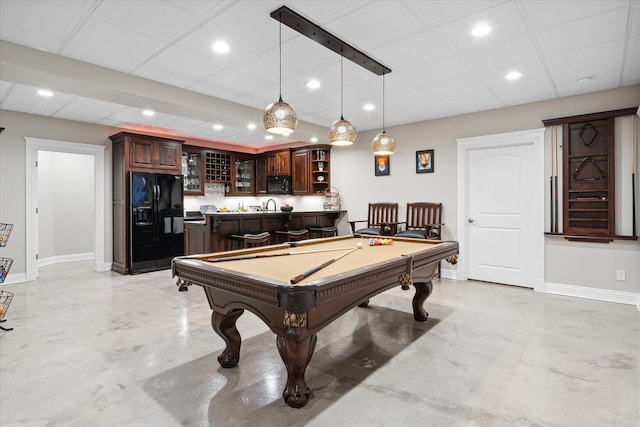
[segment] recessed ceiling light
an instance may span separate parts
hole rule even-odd
[[[143,110],[143,115],[150,117],[155,115],[155,112],[152,110]]]
[[[375,105],[373,104],[366,104],[363,106],[363,110],[368,111],[373,111],[375,109]]]
[[[248,129],[252,130],[256,129],[256,127],[255,123],[249,123],[247,127],[248,127]]]
[[[316,89],[320,87],[320,83],[318,80],[314,79],[312,79],[307,82],[306,86],[311,89]]]
[[[510,72],[504,77],[508,80],[515,80],[519,79],[522,75],[522,73],[518,71],[513,71],[511,72]]]
[[[476,37],[481,37],[486,35],[490,33],[492,29],[488,24],[484,23],[481,23],[477,25],[472,29],[472,35]]]
[[[316,137],[312,137],[311,136],[310,141],[314,143],[318,142],[318,138]]]
[[[272,140],[274,137],[271,135],[267,135],[266,134],[265,139],[270,140]]]
[[[51,97],[53,96],[53,92],[51,90],[45,89],[40,89],[36,92],[41,96],[46,97]]]
[[[226,53],[230,51],[230,46],[225,42],[226,41],[220,40],[213,43],[212,43],[211,47],[215,52],[220,53]]]
[[[214,124],[213,127],[213,129],[217,130],[221,130],[223,129],[223,125],[219,124]]]

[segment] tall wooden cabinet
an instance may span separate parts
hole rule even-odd
[[[562,126],[562,190],[560,195],[562,208],[562,232],[548,234],[562,234],[568,239],[595,242],[606,242],[629,237],[616,235],[616,202],[615,179],[616,174],[615,153],[615,119],[619,117],[635,115],[637,107],[625,109],[543,120],[544,126]]]
[[[301,195],[324,194],[325,190],[330,186],[330,152],[331,146],[327,145],[317,145],[294,150],[291,152],[292,169],[293,195]]]
[[[113,195],[112,199],[113,219],[113,257],[112,270],[122,274],[129,274],[129,235],[130,231],[129,194],[130,193],[128,175],[130,171],[181,174],[182,172],[182,141],[123,132],[110,136],[112,143],[112,167]]]

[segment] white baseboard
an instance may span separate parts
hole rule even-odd
[[[640,294],[636,293],[621,291],[586,287],[553,283],[545,282],[543,292],[551,294],[583,298],[616,303],[635,305],[640,312]]]
[[[446,269],[442,268],[440,273],[440,277],[443,278],[455,280],[464,280],[458,278],[458,271],[456,270],[450,269]]]
[[[110,271],[112,267],[112,263],[108,262],[110,263],[96,263],[96,272],[103,272]]]
[[[11,273],[6,276],[5,280],[0,286],[5,285],[20,283],[23,283],[27,281],[26,279],[26,275],[25,273],[21,273],[13,274],[15,273]]]
[[[92,251],[92,253],[84,253],[72,254],[56,256],[40,259],[37,262],[38,268],[60,263],[78,261],[90,260],[95,259],[95,255]]]

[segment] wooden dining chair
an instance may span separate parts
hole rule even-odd
[[[396,237],[401,237],[423,239],[441,240],[442,236],[442,229],[444,225],[442,222],[442,203],[417,202],[407,203],[406,212],[406,218],[404,230],[395,234]],[[437,270],[436,277],[440,277],[441,271],[441,263],[439,260]]]
[[[367,220],[362,220],[348,221],[354,234],[375,235],[393,235],[397,232],[398,218],[398,203],[388,203],[369,203],[368,208],[368,216]],[[368,223],[365,228],[356,229],[356,223]]]
[[[444,225],[442,222],[442,203],[420,202],[414,202],[412,203],[407,203],[406,212],[406,221],[399,224],[405,224],[404,230],[394,234],[398,237],[404,237],[424,239],[431,239],[440,240],[442,236],[442,229]]]

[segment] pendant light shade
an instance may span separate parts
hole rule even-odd
[[[384,73],[383,76],[383,90],[382,105],[383,127],[382,132],[376,135],[373,140],[371,145],[374,155],[389,155],[394,153],[396,146],[396,142],[394,137],[390,134],[385,131],[384,120],[384,98]]]
[[[372,142],[372,148],[375,155],[389,155],[394,153],[396,147],[396,143],[395,139],[391,134],[387,133],[383,130],[384,131],[376,135]]]
[[[280,18],[279,37],[279,67],[280,71],[279,80],[279,99],[267,107],[263,115],[263,121],[265,128],[268,132],[283,135],[287,135],[293,132],[297,125],[297,115],[292,106],[282,100],[281,91],[282,93],[282,41],[281,37],[282,29],[282,22]]]
[[[351,145],[355,142],[356,136],[356,130],[352,123],[344,119],[343,114],[343,60],[342,49],[341,51],[341,115],[339,120],[333,122],[328,132],[328,138],[331,145],[340,146],[346,146]]]
[[[265,110],[263,116],[263,120],[265,128],[268,132],[276,134],[285,135],[292,133],[295,129],[297,125],[297,116],[295,111],[291,105],[283,101],[280,95],[279,100],[269,105]]]

